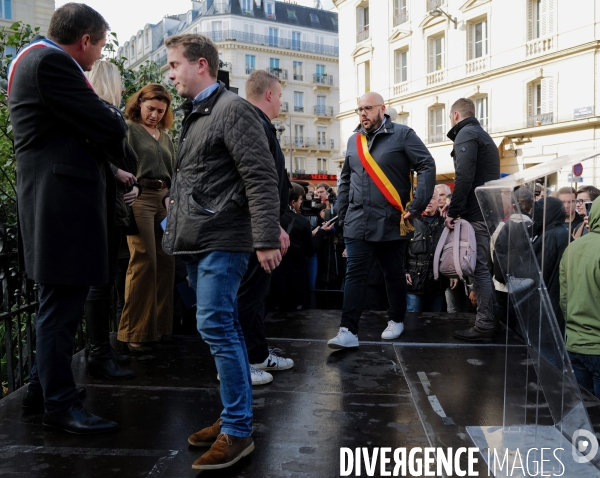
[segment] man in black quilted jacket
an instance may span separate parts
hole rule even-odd
[[[452,128],[447,135],[454,143],[452,154],[455,167],[455,186],[445,222],[446,227],[452,229],[454,220],[461,218],[467,221],[474,227],[477,244],[477,260],[475,272],[472,277],[477,301],[476,325],[467,329],[455,331],[454,336],[459,339],[476,342],[492,342],[495,331],[495,313],[496,305],[492,280],[488,265],[489,259],[490,237],[485,221],[475,194],[475,189],[489,181],[499,179],[500,175],[500,164],[498,150],[490,135],[484,130],[475,116],[475,105],[470,99],[461,98],[452,105],[450,116]]]
[[[187,441],[194,446],[211,446],[210,450],[193,463],[192,469],[204,470],[226,468],[255,450],[252,438],[252,394],[250,368],[243,333],[238,319],[237,292],[248,265],[250,254],[256,253],[261,265],[268,274],[281,262],[280,243],[278,181],[277,173],[264,130],[254,106],[230,91],[217,78],[219,60],[217,48],[211,40],[201,35],[189,34],[166,38],[165,45],[168,51],[169,76],[179,95],[190,100],[183,104],[184,116],[173,180],[166,203],[168,210],[167,222],[162,246],[167,253],[184,256],[190,282],[197,294],[197,328],[210,347],[220,379],[220,395],[224,408],[219,419],[212,425],[190,436]]]

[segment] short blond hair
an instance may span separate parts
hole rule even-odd
[[[94,89],[96,93],[100,98],[117,107],[121,104],[123,86],[120,72],[117,66],[105,60],[97,60],[93,65],[91,70],[85,73]]]
[[[247,99],[258,100],[276,83],[281,83],[278,77],[264,70],[255,70],[250,75],[245,85],[246,97]]]

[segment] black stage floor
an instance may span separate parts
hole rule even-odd
[[[360,349],[332,353],[325,342],[337,333],[340,312],[314,310],[269,316],[266,327],[271,347],[280,347],[283,356],[294,358],[295,368],[275,373],[272,384],[253,388],[255,452],[227,470],[202,473],[207,477],[335,477],[340,475],[340,447],[448,447],[473,446],[465,427],[503,425],[505,369],[509,369],[506,398],[508,419],[518,423],[552,424],[547,406],[538,402],[533,367],[528,365],[525,346],[510,333],[505,347],[506,331],[500,333],[496,344],[482,345],[463,344],[453,338],[454,329],[469,326],[470,315],[425,314],[419,318],[407,320],[405,332],[397,342],[382,341],[379,336],[386,325],[385,313],[366,313],[361,321]],[[118,422],[122,428],[116,433],[84,437],[43,429],[40,415],[25,415],[20,408],[21,390],[0,401],[0,476],[10,478],[41,477],[175,477],[200,476],[190,466],[205,450],[187,447],[187,435],[215,422],[221,411],[215,367],[207,346],[198,337],[175,337],[173,343],[159,346],[153,353],[135,358],[131,366],[137,377],[120,383],[86,377],[82,353],[75,356],[73,363],[77,383],[87,386],[86,406],[93,412]],[[586,404],[597,432],[600,428],[600,402],[585,393]],[[482,465],[479,476],[488,476]]]

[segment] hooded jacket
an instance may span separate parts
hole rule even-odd
[[[348,141],[347,153],[340,177],[340,183],[336,207],[344,226],[344,237],[369,241],[386,241],[407,239],[411,236],[400,236],[400,211],[389,202],[363,167],[359,157],[356,142],[357,135],[366,135],[359,125]],[[386,114],[385,122],[379,130],[367,136],[370,153],[399,193],[403,206],[414,215],[419,215],[426,207],[433,193],[436,175],[435,163],[428,150],[414,131],[406,126],[393,123]],[[419,186],[416,197],[411,200],[411,170],[416,171]]]
[[[560,305],[560,292],[559,269],[563,254],[571,239],[569,232],[563,226],[566,215],[563,203],[558,198],[548,197],[535,202],[533,212],[534,225],[533,230],[534,235],[533,248],[540,270],[543,262],[543,279],[547,289],[551,304],[562,332],[564,332],[564,317]],[[546,204],[545,221],[545,232],[544,229],[544,208]]]
[[[567,336],[566,345],[568,351],[588,355],[600,355],[600,307],[598,307],[598,298],[600,294],[600,200],[595,199],[588,219],[591,232],[571,243],[567,249],[560,264],[560,302],[561,308],[566,318],[566,328]]]

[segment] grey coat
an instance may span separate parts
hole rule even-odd
[[[364,134],[359,126],[348,141],[346,158],[340,177],[338,200],[336,207],[343,222],[345,237],[370,241],[389,241],[409,238],[409,236],[400,236],[400,212],[389,202],[363,167],[357,151],[356,140],[357,135]],[[417,171],[418,185],[417,195],[408,206],[407,210],[416,215],[423,211],[432,197],[436,178],[436,170],[434,160],[423,143],[413,130],[403,125],[392,123],[386,114],[386,124],[372,136],[368,136],[370,153],[398,191],[404,206],[410,201],[411,181],[411,170]]]
[[[278,178],[265,133],[255,108],[245,100],[226,89],[221,82],[219,88],[207,98],[194,106],[189,101],[181,107],[186,115],[183,122],[173,180],[170,192],[167,226],[163,239],[163,249],[170,254],[194,254],[212,251],[251,252],[255,249],[279,249],[279,213]]]

